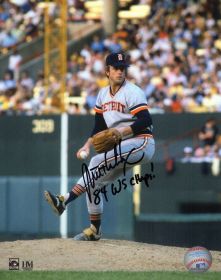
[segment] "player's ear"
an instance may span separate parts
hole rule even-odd
[[[109,66],[106,66],[105,69],[105,73],[107,77],[108,78],[109,78],[109,74],[110,70]]]

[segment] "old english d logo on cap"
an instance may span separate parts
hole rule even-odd
[[[106,66],[110,65],[116,67],[118,66],[129,67],[129,64],[125,55],[126,54],[120,53],[113,53],[109,54],[106,58]]]

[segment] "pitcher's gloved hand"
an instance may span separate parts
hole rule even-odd
[[[115,128],[110,128],[95,134],[92,138],[92,143],[97,153],[101,153],[106,152],[114,148],[115,145],[119,144],[119,143],[122,138],[122,134]]]

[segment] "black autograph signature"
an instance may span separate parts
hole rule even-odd
[[[143,176],[142,176],[139,174],[133,174],[135,175],[131,177],[129,181],[129,186],[131,186],[131,187],[144,181],[146,186],[146,187],[150,187],[149,182],[150,181],[151,181],[156,177],[154,173],[154,166],[152,162],[151,163],[151,173],[147,173]],[[123,179],[118,179],[115,183],[111,183],[110,188],[111,186],[111,192],[114,196],[118,194],[123,190],[126,190],[128,186],[128,183],[126,178],[121,178]],[[100,194],[103,194],[106,201],[108,202],[108,200],[107,189],[108,185],[105,185],[101,188],[96,189],[93,193],[94,195],[94,201],[95,205],[98,205],[100,202]]]
[[[107,156],[107,152],[105,152],[104,161],[98,165],[92,168],[88,168],[87,164],[83,163],[82,166],[82,174],[88,197],[91,203],[92,201],[92,197],[91,192],[95,187],[96,180],[97,180],[101,177],[106,175],[108,171],[117,167],[118,165],[123,163],[123,175],[126,176],[126,169],[127,165],[135,165],[139,163],[144,157],[144,152],[139,160],[131,162],[129,158],[133,152],[136,148],[131,149],[130,151],[126,153],[126,158],[122,153],[121,146],[121,142],[114,147],[114,155],[110,162],[108,161]],[[148,181],[153,179],[154,174],[146,174],[143,176],[138,175],[140,174],[135,174],[130,180],[131,187],[132,186],[140,182],[145,181],[146,186],[149,187]],[[103,188],[97,189],[93,192],[95,197],[95,201],[99,191],[99,193],[103,193],[106,200],[108,201],[107,196],[106,186],[101,187]],[[120,186],[120,191],[115,192],[111,186],[111,188],[113,195],[120,192],[122,188],[121,185],[125,185],[125,184],[126,178],[124,178]],[[153,163],[151,163],[151,168],[153,173]],[[117,147],[119,147],[119,153],[117,148]],[[100,204],[96,203],[94,200],[95,204]]]

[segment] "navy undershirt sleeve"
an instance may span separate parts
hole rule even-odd
[[[134,135],[136,135],[140,133],[149,127],[153,126],[152,125],[152,120],[150,114],[148,110],[143,110],[134,115],[137,117],[137,118],[131,126],[132,130]]]
[[[103,116],[103,114],[100,114],[96,113],[95,116],[95,124],[93,130],[91,134],[91,137],[97,133],[106,129],[107,129],[107,126]]]

